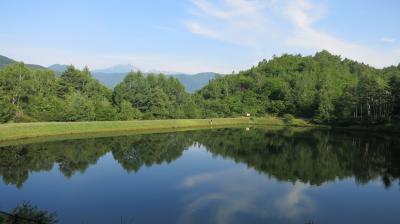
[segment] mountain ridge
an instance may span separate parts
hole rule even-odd
[[[208,84],[209,81],[213,79],[220,74],[212,72],[204,72],[193,74],[184,73],[178,72],[162,72],[158,70],[151,70],[143,72],[145,74],[163,74],[167,76],[175,77],[184,85],[186,89],[189,93],[193,93]],[[130,64],[118,64],[113,66],[100,69],[95,69],[91,71],[93,77],[98,80],[106,86],[110,88],[114,88],[117,84],[121,82],[128,73],[132,71],[135,72],[141,71],[141,69],[137,67]],[[54,71],[56,75],[60,75],[66,70],[69,65],[63,64],[55,64],[45,67],[40,65],[30,64],[26,64],[29,68],[36,69],[48,69]],[[18,62],[14,60],[5,56],[0,55],[0,68],[4,67],[9,64],[16,63]]]
[[[9,64],[17,63],[19,62],[15,60],[2,55],[0,55],[0,68],[2,68],[8,65]],[[32,64],[25,64],[28,68],[35,69],[46,69],[46,67],[40,65]]]

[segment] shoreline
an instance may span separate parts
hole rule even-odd
[[[47,122],[25,123],[12,123],[0,125],[0,145],[4,145],[5,142],[13,142],[32,139],[43,138],[81,137],[100,136],[115,136],[142,133],[153,133],[175,131],[193,130],[213,128],[234,127],[243,127],[256,125],[271,126],[282,126],[305,127],[319,127],[300,119],[295,119],[288,125],[282,118],[274,117],[264,117],[252,118],[252,122],[249,123],[249,117],[240,117],[238,118],[224,118],[202,119],[181,119],[159,120],[144,120],[122,121],[102,121],[80,122]]]

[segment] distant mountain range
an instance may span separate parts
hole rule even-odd
[[[68,65],[54,64],[48,67],[47,68],[51,70],[52,70],[57,73],[61,73],[65,71],[67,69]]]
[[[92,72],[95,73],[113,73],[111,74],[118,73],[127,73],[131,71],[139,71],[140,69],[132,65],[128,64],[119,64],[121,65],[117,65],[110,67],[102,69],[93,70]]]
[[[199,73],[191,75],[181,73],[177,74],[168,74],[177,78],[185,87],[188,92],[192,93],[200,89],[208,84],[210,80],[214,79],[219,74],[212,72],[202,72],[204,73]]]
[[[140,71],[139,68],[129,64],[124,64],[120,65],[116,65],[108,68],[98,69],[91,71],[93,77],[100,81],[105,85],[111,88],[115,87],[118,83],[122,81],[128,72],[133,71]],[[168,76],[172,76],[177,78],[185,87],[188,92],[192,93],[208,84],[209,81],[215,78],[219,74],[212,72],[206,72],[194,74],[179,73],[167,72],[162,72],[155,70],[149,71],[143,73],[162,73]],[[59,64],[55,64],[48,67],[47,68],[39,65],[30,64],[26,64],[29,68],[34,69],[49,69],[53,71],[58,75],[65,71],[68,65]],[[1,68],[9,64],[15,63],[18,61],[0,55],[0,68]]]
[[[202,73],[193,74],[179,73],[162,73],[168,76],[172,76],[177,78],[185,87],[188,92],[192,93],[198,90],[207,85],[209,81],[215,78],[219,74],[211,72],[206,72]],[[93,77],[100,81],[107,86],[111,88],[115,87],[119,83],[121,82],[129,71],[124,72],[117,73],[107,72],[98,72],[98,69],[92,72]],[[157,74],[162,72],[156,72],[143,72],[146,73],[153,73]],[[132,69],[131,71],[139,71],[139,69]],[[106,70],[105,68],[101,70]]]

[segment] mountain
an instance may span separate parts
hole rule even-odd
[[[212,80],[218,75],[217,73],[209,72],[202,72],[204,73],[193,74],[195,75],[181,74],[183,73],[177,74],[171,74],[170,76],[176,77],[185,87],[188,92],[192,93],[200,89],[208,84],[210,80]]]
[[[68,65],[56,64],[54,64],[50,66],[49,65],[48,69],[52,70],[58,73],[62,73],[63,72],[67,69]]]
[[[200,89],[204,86],[208,84],[209,81],[215,78],[219,74],[211,72],[206,72],[202,73],[194,74],[195,75],[180,73],[166,73],[165,76],[172,76],[178,79],[185,87],[188,92],[192,93]],[[95,72],[99,70],[92,71],[92,76],[110,88],[114,87],[123,80],[127,73],[115,73]]]
[[[129,64],[124,64],[126,65],[120,64],[122,65],[116,65],[108,68],[93,70],[92,75],[98,80],[108,87],[112,88],[122,81],[128,72],[135,71],[133,72],[140,71],[139,68]],[[208,82],[216,77],[217,73],[209,72],[199,73],[194,75],[182,73],[172,73],[163,71],[155,70],[150,70],[143,73],[147,74],[152,73],[157,74],[161,73],[170,76],[176,77],[185,87],[188,92],[192,93],[200,89],[204,86],[208,84]]]
[[[121,65],[116,65],[108,68],[93,70],[92,73],[107,73],[111,74],[120,73],[127,73],[131,71],[139,71],[139,68],[136,67],[132,65],[128,64],[119,64]]]
[[[106,68],[93,70],[92,73],[93,77],[100,81],[105,85],[110,88],[114,87],[123,80],[127,73],[132,71],[136,72],[141,70],[139,68],[129,64],[121,64]],[[177,78],[185,87],[188,92],[192,93],[198,90],[207,85],[209,81],[215,78],[219,74],[211,72],[205,72],[196,74],[174,73],[166,72],[162,72],[158,70],[151,70],[144,73],[162,73],[168,76],[172,76]],[[54,64],[46,68],[42,66],[38,65],[30,64],[26,64],[29,68],[34,69],[49,69],[55,72],[56,75],[60,75],[69,66],[64,64]],[[5,56],[0,56],[0,68],[10,64],[18,62]]]
[[[16,63],[18,62],[14,60],[4,56],[0,55],[0,68],[2,68],[10,64]],[[32,69],[47,69],[44,67],[39,65],[31,64],[24,64],[28,67]]]
[[[9,64],[10,64],[17,62],[13,60],[4,56],[0,55],[0,68],[4,67]]]
[[[94,78],[95,78],[105,85],[110,88],[114,88],[116,85],[122,81],[128,72],[120,73],[111,73],[97,72],[93,71],[92,74]]]

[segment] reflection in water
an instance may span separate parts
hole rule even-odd
[[[50,213],[44,210],[40,210],[38,207],[33,205],[28,202],[23,202],[23,203],[14,208],[11,213],[0,211],[0,223],[3,224],[54,224],[58,223],[57,214],[55,213]]]
[[[181,223],[199,223],[196,215],[201,214],[201,210],[208,210],[211,206],[214,214],[202,223],[255,223],[270,219],[291,220],[295,221],[297,219],[311,214],[314,209],[313,203],[303,192],[307,189],[308,185],[298,182],[293,185],[287,184],[283,186],[264,178],[257,179],[256,181],[249,170],[233,169],[218,172],[201,174],[189,177],[184,180],[182,186],[189,190],[193,188],[200,187],[199,185],[217,185],[212,189],[205,193],[191,194],[187,199],[187,208],[183,211],[180,219]],[[246,214],[248,217],[241,217],[240,214]],[[249,216],[256,220],[249,221]],[[240,185],[236,184],[239,178]],[[281,193],[276,191],[280,189]],[[266,198],[269,200],[261,200]]]
[[[0,147],[0,174],[5,184],[0,183],[0,210],[9,211],[24,200],[31,200],[42,209],[58,212],[61,223],[121,223],[116,220],[126,220],[122,223],[150,223],[306,223],[311,220],[321,223],[398,223],[399,194],[389,186],[399,183],[400,173],[400,141],[396,136],[355,133],[343,133],[327,130],[295,129],[268,129],[257,128],[247,131],[243,129],[221,129],[89,139],[62,141]],[[357,215],[354,211],[363,211],[363,216]],[[383,183],[387,190],[375,184]]]
[[[316,185],[320,185],[325,182],[354,176],[359,183],[366,183],[377,178],[381,179],[385,186],[390,186],[393,181],[398,181],[400,176],[400,152],[398,148],[400,141],[396,136],[386,136],[362,134],[340,133],[324,130],[304,130],[300,129],[284,130],[269,130],[255,129],[247,132],[241,129],[227,129],[223,130],[196,131],[104,138],[40,143],[27,145],[9,146],[0,148],[0,173],[5,183],[21,187],[32,171],[50,171],[55,164],[65,176],[69,178],[77,172],[83,173],[91,165],[96,164],[99,158],[111,151],[114,158],[125,170],[137,172],[142,166],[150,166],[154,164],[169,163],[180,157],[185,149],[194,144],[201,144],[210,152],[216,156],[221,156],[244,164],[268,176],[273,176],[279,180]],[[205,175],[187,181],[186,185],[192,185],[196,182],[206,180],[213,177]]]
[[[292,187],[288,193],[288,194],[283,197],[276,204],[280,214],[285,214],[283,215],[287,217],[285,218],[293,219],[305,214],[311,213],[312,210],[314,210],[314,206],[312,201],[309,197],[304,194],[304,192],[309,186],[300,182],[296,182]]]

